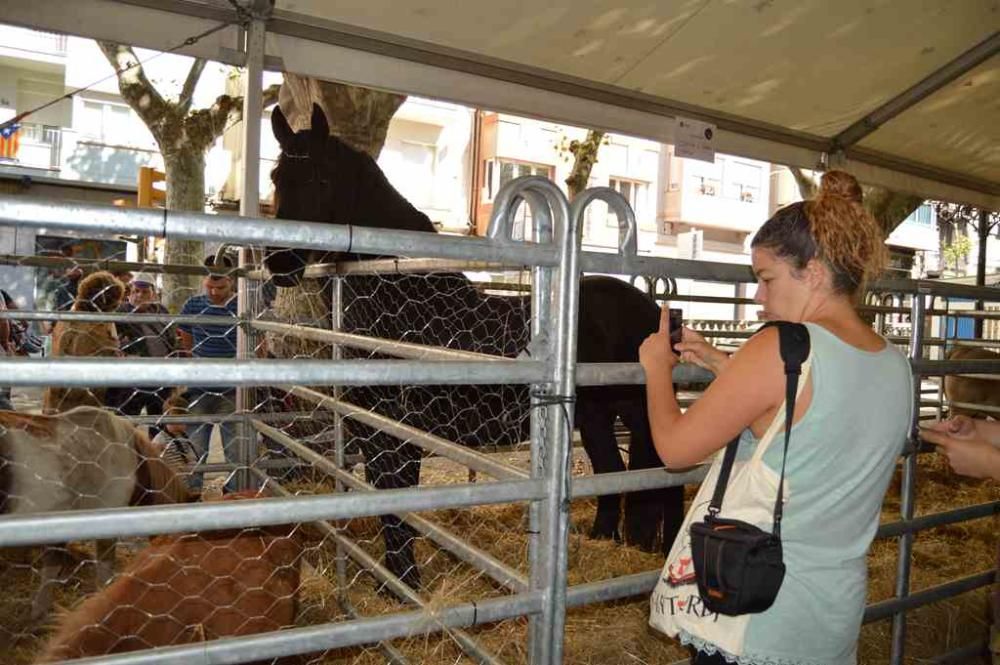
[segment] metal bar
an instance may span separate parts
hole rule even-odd
[[[966,409],[973,409],[981,412],[990,413],[996,413],[1000,414],[1000,407],[990,405],[962,402],[947,400],[946,402],[949,407],[956,407]],[[988,377],[1000,380],[1000,376],[994,376]],[[988,378],[986,377],[977,377],[980,378]]]
[[[331,624],[260,633],[249,636],[212,640],[189,645],[165,647],[138,652],[63,661],[67,665],[189,665],[193,663],[234,663],[274,659],[283,656],[302,654],[430,634],[455,628],[491,623],[540,611],[543,602],[542,593],[530,592],[521,594],[458,604],[431,610],[416,610]]]
[[[379,649],[382,651],[388,662],[392,665],[409,665],[409,660],[397,649],[389,643],[383,641],[378,644]],[[346,597],[341,597],[336,600],[344,612],[351,620],[357,620],[364,617],[350,602]],[[313,523],[315,525],[320,523]]]
[[[546,396],[554,400],[546,409],[547,452],[546,467],[548,495],[544,508],[547,537],[541,552],[548,587],[544,615],[546,619],[545,632],[542,636],[543,662],[562,663],[565,637],[566,596],[568,582],[568,544],[572,450],[571,442],[574,419],[580,272],[579,230],[586,207],[595,197],[593,189],[577,194],[571,209],[564,195],[556,189],[550,201],[553,205],[555,221],[563,223],[556,227],[555,240],[560,244],[560,259],[552,306],[552,330],[551,345],[553,377],[557,383]],[[624,221],[619,217],[620,228]]]
[[[547,373],[541,362],[526,360],[510,360],[498,362],[382,360],[354,360],[324,361],[313,359],[287,360],[264,359],[244,360],[235,359],[79,358],[38,359],[17,357],[0,358],[0,369],[6,385],[25,386],[125,386],[146,385],[225,386],[285,385],[291,382],[301,385],[397,385],[401,383],[444,385],[487,384],[527,384],[543,381]]]
[[[573,477],[570,495],[572,499],[603,495],[679,486],[701,482],[708,471],[708,465],[702,465],[693,470],[682,472],[673,472],[662,468],[606,473]]]
[[[855,122],[833,137],[829,152],[837,152],[856,144],[884,124],[984,62],[1000,51],[1000,32],[995,32],[989,37],[944,65]]]
[[[975,662],[977,657],[984,658],[989,656],[989,645],[987,639],[981,639],[935,657],[931,658],[927,661],[928,665],[964,665]]]
[[[876,534],[876,538],[889,538],[951,524],[985,518],[1000,514],[1000,501],[995,501],[922,516],[915,518],[882,524]]]
[[[131,323],[165,323],[222,326],[230,325],[234,327],[240,325],[242,321],[234,317],[206,316],[184,316],[165,314],[150,314],[107,312],[57,311],[38,310],[34,311],[22,310],[5,310],[0,312],[0,319],[9,319],[31,321],[65,321]]]
[[[499,503],[513,503],[539,499],[545,496],[544,484],[534,480],[520,480],[343,494],[279,499],[259,499],[231,502],[215,502],[144,507],[70,511],[10,516],[0,520],[0,547],[56,543],[87,539],[108,538],[283,524],[323,519],[332,520]]]
[[[484,238],[451,236],[424,232],[290,220],[279,220],[177,211],[124,208],[79,202],[58,204],[30,197],[1,195],[0,200],[0,225],[14,225],[27,228],[44,228],[50,230],[73,230],[94,233],[130,234],[220,241],[235,245],[281,245],[332,251],[351,251],[376,255],[406,253],[436,258],[475,259],[519,265],[554,265],[558,260],[554,248],[527,243],[498,241]]]
[[[900,515],[903,521],[912,521],[914,514],[915,488],[917,465],[917,457],[916,450],[919,443],[919,426],[920,376],[914,365],[922,358],[923,352],[922,340],[924,333],[926,296],[918,292],[912,299],[911,305],[912,337],[909,350],[911,366],[912,390],[911,401],[912,407],[911,425],[908,445],[904,455],[902,471],[900,506]],[[911,531],[901,535],[899,541],[895,593],[898,598],[904,599],[909,593],[912,551],[914,535]],[[906,636],[906,613],[893,615],[890,658],[891,665],[902,665],[904,657]]]
[[[259,188],[261,120],[263,112],[263,64],[265,52],[266,21],[269,17],[272,5],[268,0],[251,0],[250,7],[252,19],[246,27],[244,50],[246,54],[242,123],[242,176],[240,186],[241,191],[239,212],[242,218],[257,218],[260,214]],[[238,386],[235,397],[235,410],[243,416],[236,425],[235,434],[238,444],[236,450],[240,468],[235,478],[236,487],[242,491],[250,487],[251,477],[249,469],[254,452],[247,415],[250,394],[248,386]],[[250,318],[249,287],[247,278],[237,278],[237,300],[239,317],[245,320]],[[252,356],[247,328],[241,326],[237,331],[236,357],[243,362]],[[245,247],[239,250],[238,263],[242,273],[249,265],[249,249]]]
[[[895,617],[902,616],[907,611],[986,586],[990,586],[995,580],[997,570],[993,569],[955,580],[910,594],[905,597],[899,597],[879,602],[868,606],[864,615],[864,623],[869,623],[881,620],[891,616]]]
[[[962,298],[975,300],[980,299],[992,302],[1000,302],[1000,288],[992,287],[981,287],[957,284],[924,279],[920,280],[906,279],[882,279],[875,282],[869,287],[869,291],[886,292],[893,292],[912,295],[919,293],[935,296],[942,296]]]
[[[127,271],[160,274],[184,274],[204,276],[211,273],[207,267],[200,265],[151,263],[145,262],[135,262],[107,259],[75,258],[33,255],[0,254],[0,265],[8,265],[22,267],[39,267],[51,269],[63,269],[68,267],[79,266],[87,270],[104,270],[114,273]],[[227,273],[234,277],[241,276],[241,271],[237,269]]]
[[[399,517],[420,532],[460,559],[487,574],[503,586],[515,592],[527,590],[527,583],[519,573],[491,555],[460,539],[449,531],[425,518],[404,511],[397,513]],[[254,423],[258,430],[274,438],[320,470],[342,482],[346,487],[373,495],[379,494],[382,490],[376,491],[375,488],[335,465],[332,461],[280,432],[259,423]]]
[[[127,416],[128,420],[137,425],[154,425],[178,423],[200,423],[209,422],[216,423],[237,421],[243,414],[235,414],[201,415],[194,414],[170,416],[164,415]],[[325,412],[300,411],[290,412],[262,413],[253,412],[254,417],[266,423],[281,422],[293,422],[299,420],[308,420],[312,422],[321,421],[327,418]],[[328,418],[332,424],[333,419],[332,415]]]
[[[343,548],[358,564],[399,597],[420,608],[426,608],[427,602],[423,597],[396,576],[349,538],[342,535],[326,521],[311,522],[312,526],[328,537],[332,538],[339,548]],[[471,658],[484,665],[503,665],[501,661],[465,631],[459,628],[446,631]],[[270,490],[283,497],[291,496],[289,492],[276,481],[257,470],[257,475],[264,483],[264,488]],[[391,645],[385,644],[383,646],[392,649]]]
[[[600,581],[571,586],[567,591],[566,600],[567,607],[577,607],[589,604],[608,602],[634,596],[649,594],[653,589],[662,571],[657,569],[648,571]]]
[[[551,342],[548,335],[552,318],[552,281],[554,270],[535,266],[531,272],[531,305],[530,324],[531,344],[538,356],[547,361],[551,359]],[[534,479],[543,479],[545,475],[545,419],[547,415],[541,405],[539,396],[546,387],[540,383],[532,385],[529,394],[529,426],[530,476]],[[546,586],[542,557],[544,543],[542,532],[544,518],[542,502],[531,502],[528,506],[528,545],[529,589],[542,589]],[[532,212],[532,219],[539,222],[532,224],[532,241],[538,243],[555,243],[555,210],[533,191],[526,200]],[[545,635],[547,616],[540,614],[529,617],[527,632],[527,651],[530,662],[539,662],[543,648],[541,641]],[[500,227],[491,220],[491,227]]]
[[[338,332],[343,328],[343,279],[335,276],[331,281],[331,331]],[[347,469],[345,449],[346,439],[345,435],[344,420],[340,413],[333,412],[334,424],[334,463],[338,469]],[[347,553],[338,541],[336,551],[335,566],[338,585],[338,595],[346,600],[347,574]],[[342,351],[339,345],[333,344],[331,348],[331,359],[336,360],[342,359]],[[348,491],[340,477],[335,477],[335,492],[342,492]],[[332,388],[334,398],[339,400],[344,390],[339,385]],[[315,409],[321,413],[328,413],[323,410]]]
[[[310,265],[306,268],[305,276],[315,278],[333,275],[347,276],[352,275],[407,274],[443,272],[486,271],[500,271],[512,267],[502,263],[481,261],[470,261],[458,259],[418,259],[392,258],[390,259],[375,259]]]
[[[980,375],[996,373],[1000,372],[1000,360],[985,359],[963,360],[945,360],[937,361],[922,359],[910,360],[914,370],[921,376],[930,376],[964,374]]]
[[[632,384],[640,385],[645,383],[645,376],[640,363],[578,363],[577,368],[577,386]],[[714,374],[693,364],[684,363],[675,365],[672,373],[673,381],[678,384],[709,383],[714,379]]]
[[[344,401],[338,400],[313,390],[296,387],[291,390],[294,394],[338,413],[343,417],[352,419],[375,428],[406,442],[412,443],[424,449],[457,462],[477,471],[484,473],[498,479],[523,479],[528,477],[528,473],[469,448],[404,424]]]
[[[461,360],[491,362],[512,360],[506,357],[480,353],[398,341],[362,335],[322,329],[301,325],[256,320],[249,323],[252,328],[263,331],[284,334],[296,337],[351,347],[403,358],[425,360]]]

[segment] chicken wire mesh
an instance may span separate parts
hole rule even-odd
[[[293,526],[283,535],[255,529],[121,540],[117,545],[87,542],[3,552],[4,574],[19,590],[5,606],[5,659],[15,662],[116,652],[383,614],[419,606],[430,611],[467,600],[497,597],[525,588],[529,531],[525,503],[388,518],[370,518]],[[494,468],[507,468],[512,478],[528,475],[528,388],[507,386],[351,388],[316,391],[257,387],[241,389],[244,412],[236,412],[234,394],[224,386],[188,392],[177,386],[95,387],[46,388],[43,404],[19,404],[28,410],[64,413],[74,407],[125,416],[114,420],[154,446],[146,455],[163,463],[186,501],[188,492],[208,501],[242,486],[233,464],[254,466],[249,487],[263,486],[259,496],[329,494],[345,487],[353,491],[407,484],[456,484],[470,481],[469,467],[438,457],[355,418],[342,419],[323,401],[333,397],[450,441],[501,454]],[[457,274],[343,278],[341,328],[364,334],[511,357],[527,346],[529,306],[526,298],[509,293],[527,288],[527,273],[512,273],[502,296]],[[115,276],[82,262],[65,268],[67,273],[82,271],[71,315],[46,329],[61,339],[51,350],[57,355],[181,355],[178,333],[202,325],[212,330],[190,346],[193,352],[235,333],[240,322],[233,312],[136,312],[137,281],[122,289]],[[477,627],[375,646],[350,648],[312,656],[309,662],[526,662],[526,619],[514,619],[490,628]],[[246,301],[263,319],[330,329],[331,280],[307,280],[302,288],[276,294],[252,287]],[[246,355],[330,359],[334,347],[292,335],[250,333]],[[381,565],[401,549],[413,550],[413,563],[396,580]],[[332,460],[342,457],[342,468],[322,467],[302,457],[296,445]],[[51,610],[37,617],[37,592],[45,584],[51,592]],[[275,562],[268,540],[295,541],[294,564],[286,547],[275,545],[285,558]],[[383,354],[341,348],[341,357],[388,358]],[[202,430],[212,453],[190,444]],[[403,541],[386,535],[387,527],[402,527]],[[156,303],[156,282],[144,302]],[[289,598],[297,610],[288,618]],[[107,567],[96,579],[89,573]],[[146,289],[141,271],[138,289]],[[52,571],[53,583],[41,579]]]
[[[292,525],[282,529],[247,529],[151,538],[124,538],[110,550],[106,542],[84,541],[63,546],[0,550],[0,574],[10,592],[0,604],[0,662],[36,663],[61,635],[86,639],[93,649],[122,650],[377,616],[423,607],[432,616],[448,605],[509,595],[529,573],[527,504],[512,504],[411,514],[387,525],[401,530],[402,539],[387,538],[385,521],[377,517]],[[171,422],[192,431],[210,428],[212,454],[199,464],[205,475],[203,499],[217,499],[226,483],[261,488],[259,496],[318,495],[386,486],[408,475],[424,484],[458,484],[470,481],[469,467],[374,428],[357,417],[342,418],[331,405],[331,398],[430,432],[447,441],[473,445],[505,468],[526,473],[529,460],[524,441],[528,417],[526,388],[477,386],[476,393],[444,388],[399,386],[312,390],[257,387],[243,389],[245,412],[235,412],[235,401],[200,412],[198,405],[226,395],[224,386],[166,404],[176,386],[127,389],[117,408],[152,439]],[[452,274],[343,277],[340,284],[341,329],[374,336],[499,355],[515,355],[527,341],[527,303]],[[313,663],[449,662],[526,662],[527,619],[510,619],[497,624],[436,632],[432,617],[423,636],[308,655]],[[672,663],[685,655],[677,646],[653,639],[645,632],[645,598],[568,611],[566,661],[585,663]],[[590,500],[573,502],[569,584],[582,584],[659,568],[662,557],[586,537],[596,509]],[[965,567],[920,570],[921,585],[932,585],[975,570],[989,570],[995,519],[940,529],[917,538],[918,561],[962,560]],[[264,319],[330,330],[332,279],[317,279],[273,296],[260,287],[249,290],[248,309]],[[136,471],[117,473],[107,459],[131,434],[107,434],[86,406],[70,420],[6,420],[0,441],[9,446],[11,432],[38,437],[53,427],[62,442],[87,438],[100,444],[90,451],[108,475],[101,492],[110,491]],[[175,336],[183,318],[163,314],[163,320],[142,320],[138,335],[127,331],[139,319],[130,312],[84,309],[75,315],[120,316],[112,325],[119,344],[106,344],[110,325],[93,321],[78,338],[100,352],[127,356],[136,343]],[[980,591],[946,603],[947,631],[921,630],[908,651],[929,655],[966,643],[983,625],[984,593]],[[335,356],[334,346],[292,334],[255,331],[247,325],[247,355],[327,359]],[[196,455],[166,446],[145,455],[171,467],[175,483],[190,488]],[[882,554],[879,545],[871,562],[873,601],[890,599],[895,553]],[[411,594],[378,565],[407,548],[412,550]],[[884,623],[864,628],[861,662],[877,662],[886,646]],[[107,404],[114,390],[95,387],[62,397]],[[33,490],[51,500],[67,483],[42,482],[43,474],[31,473]],[[43,402],[15,389],[12,399],[21,412],[40,411]],[[995,488],[962,486],[969,502],[996,500]],[[204,427],[205,420],[233,425],[232,455],[223,455],[223,427]],[[93,609],[87,623],[71,625],[62,610]],[[22,336],[45,332],[25,314],[17,323]],[[334,462],[344,457],[339,469],[319,465],[294,444]],[[52,610],[37,618],[39,591],[48,588]],[[342,357],[383,358],[384,354],[341,347]],[[233,474],[233,463],[253,466],[253,476],[242,482]],[[931,606],[917,615],[922,626],[939,627]],[[575,451],[574,473],[591,472],[582,450]],[[94,468],[78,452],[66,469]],[[940,488],[956,491],[954,481],[936,468]],[[528,286],[526,273],[504,275],[503,281]],[[237,330],[238,316],[218,327],[223,337]],[[0,513],[29,496],[15,489]],[[6,460],[0,472],[24,474],[25,467]],[[166,601],[151,612],[141,604],[154,596]],[[455,329],[470,310],[476,327]],[[160,500],[186,500],[186,496],[153,491]],[[172,416],[156,416],[156,399]],[[100,310],[107,303],[95,296],[89,306]],[[422,291],[433,292],[428,301],[410,297]],[[96,599],[116,599],[96,612]],[[972,564],[967,545],[979,544]],[[101,298],[115,291],[102,281]],[[507,298],[499,304],[479,295]],[[116,581],[98,594],[107,577]],[[887,505],[886,521],[898,517]],[[93,506],[77,496],[77,507]],[[402,460],[401,475],[390,472]],[[468,544],[456,554],[455,541]]]

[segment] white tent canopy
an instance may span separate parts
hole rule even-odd
[[[1000,9],[993,0],[693,0],[670,2],[584,0],[526,1],[367,0],[355,3],[320,0],[278,0],[268,25],[267,66],[325,79],[381,88],[672,142],[678,116],[715,124],[715,150],[806,168],[840,164],[864,181],[935,198],[966,202],[1000,210]],[[33,0],[29,2],[3,0],[3,20],[39,29],[119,41],[164,50],[219,24],[237,20],[233,4],[225,0]],[[233,25],[179,51],[238,64],[238,29]]]

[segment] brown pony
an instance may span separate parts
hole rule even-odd
[[[155,538],[109,587],[88,598],[62,619],[37,663],[131,651],[162,646],[192,643],[229,636],[248,635],[293,626],[296,619],[302,545],[293,525],[216,531]],[[251,498],[252,492],[226,496],[223,500]]]
[[[959,402],[1000,407],[1000,380],[985,378],[977,378],[969,376],[947,375],[944,380],[944,390],[946,398],[951,402]],[[948,354],[948,360],[968,360],[983,359],[996,360],[1000,359],[1000,354],[978,347],[961,346],[956,348]],[[990,417],[997,418],[1000,414],[978,410],[974,408],[956,406],[950,408],[950,415],[968,415],[974,417]]]
[[[43,512],[186,502],[193,499],[181,477],[159,457],[147,436],[125,419],[103,409],[82,406],[57,415],[39,415],[0,410],[0,516]],[[33,601],[32,618],[39,619],[47,613],[51,603],[51,588],[59,569],[52,548],[46,548],[41,586]],[[98,541],[98,584],[111,578],[115,541]]]

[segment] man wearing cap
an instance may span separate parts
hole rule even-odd
[[[211,271],[203,280],[204,293],[189,298],[182,307],[181,316],[219,316],[233,319],[218,325],[190,324],[177,325],[181,351],[195,358],[235,358],[237,349],[237,304],[231,272],[236,266],[231,258],[223,255],[217,263],[213,254],[205,259],[204,265]],[[192,387],[187,394],[190,413],[200,415],[233,413],[235,409],[235,390],[233,386]],[[235,422],[218,423],[226,462],[235,463],[239,461]],[[189,438],[203,462],[207,459],[213,423],[202,423],[192,430]],[[199,473],[190,477],[191,490],[201,491],[204,475]],[[224,489],[228,492],[236,489],[231,476]]]
[[[176,338],[172,323],[164,321],[151,322],[138,320],[119,324],[117,328],[122,352],[127,356],[166,358],[174,355],[176,350]],[[171,394],[171,388],[162,386],[141,386],[143,387],[109,389],[107,403],[126,415],[139,415],[145,407],[147,415],[159,415],[163,413],[163,402]],[[117,311],[128,314],[170,314],[159,300],[154,277],[147,273],[129,274],[130,284],[126,302]]]

